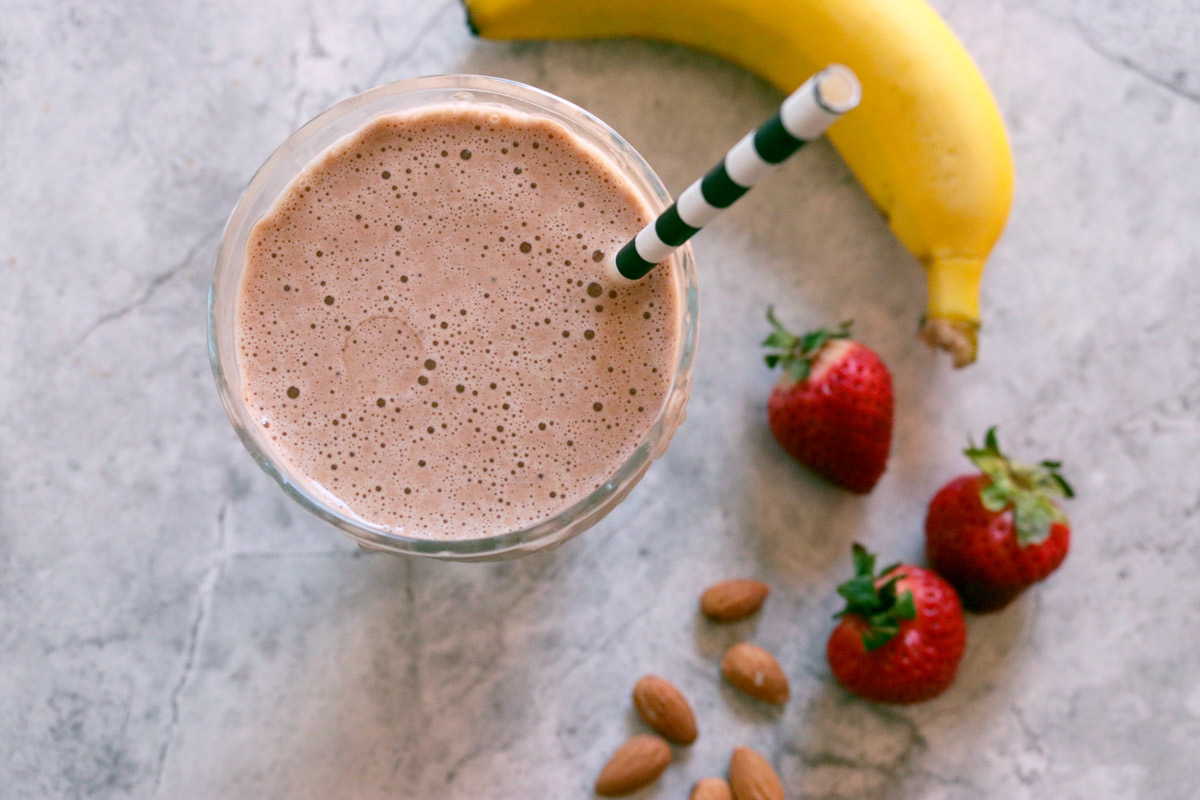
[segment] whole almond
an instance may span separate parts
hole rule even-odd
[[[615,752],[595,780],[595,793],[604,796],[615,796],[630,793],[650,783],[660,776],[672,759],[669,745],[659,737],[644,734],[632,737]]]
[[[740,620],[758,611],[769,593],[769,587],[761,581],[746,579],[730,579],[710,586],[701,596],[700,607],[703,614],[716,621],[729,622]]]
[[[695,742],[698,733],[696,721],[692,708],[682,693],[670,682],[658,676],[646,674],[635,684],[632,694],[633,704],[643,720],[669,741],[686,745]]]
[[[689,796],[689,800],[732,800],[730,785],[723,779],[718,777],[709,777],[700,780],[694,786]]]
[[[729,782],[731,787],[733,800],[784,800],[784,795],[782,784],[778,775],[766,759],[749,747],[739,746],[733,751],[729,768]]]
[[[776,705],[783,705],[790,697],[789,683],[786,676],[773,656],[761,647],[747,643],[739,643],[730,648],[726,653],[721,663],[722,673],[726,680],[741,691],[759,700]]]

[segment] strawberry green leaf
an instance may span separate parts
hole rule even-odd
[[[897,601],[894,610],[895,616],[900,619],[905,620],[912,620],[917,618],[917,611],[914,598],[911,591],[906,591]]]
[[[1053,497],[1072,498],[1075,492],[1059,472],[1061,461],[1045,460],[1031,466],[1012,461],[1000,451],[995,426],[986,432],[984,446],[980,448],[971,443],[964,452],[988,479],[980,491],[980,501],[984,508],[993,513],[1000,513],[1011,507],[1013,511],[1013,523],[1018,544],[1022,546],[1038,544],[1048,539],[1053,523],[1067,523],[1067,518],[1053,501]]]
[[[773,351],[766,358],[767,365],[771,368],[781,365],[796,382],[802,382],[808,378],[813,363],[824,346],[831,340],[849,338],[849,323],[845,322],[836,330],[819,329],[798,337],[786,329],[775,316],[773,306],[767,309],[767,319],[772,329],[763,341],[762,345]]]
[[[811,367],[811,362],[803,359],[798,361],[791,361],[787,362],[785,368],[788,374],[797,382],[801,382],[807,379],[810,373]]]
[[[870,577],[873,581],[875,570],[875,556],[871,553],[862,545],[855,542],[852,546],[852,559],[856,576],[865,576]]]
[[[838,593],[847,600],[847,609],[855,608],[860,609],[874,609],[877,604],[877,596],[873,579],[867,574],[866,576],[857,576],[841,584],[837,589]],[[841,613],[849,613],[845,611]]]
[[[892,625],[883,625],[885,626],[872,627],[863,631],[862,636],[862,640],[867,653],[881,648],[899,632],[898,626]]]
[[[795,346],[796,342],[796,338],[782,331],[774,331],[767,336],[761,344],[766,347],[789,349]]]
[[[1018,496],[1014,505],[1014,525],[1018,542],[1022,546],[1033,544],[1039,544],[1049,538],[1051,527],[1055,519],[1055,509],[1047,499],[1031,493],[1023,493]]]
[[[1069,499],[1075,496],[1074,490],[1071,486],[1061,475],[1056,472],[1051,472],[1050,478],[1056,485],[1058,490],[1064,497]]]
[[[1033,483],[1048,491],[1056,493],[1065,498],[1074,498],[1074,490],[1059,472],[1062,462],[1050,460],[1044,460],[1036,467],[1024,467]]]
[[[1008,492],[995,483],[990,483],[981,490],[980,497],[983,506],[989,511],[996,513],[1003,511],[1008,505],[1010,501],[1010,496]]]
[[[896,585],[903,575],[895,575],[877,587],[877,592],[879,599],[879,604],[884,607],[891,607],[896,602]],[[886,571],[879,574],[887,575]]]
[[[851,553],[856,575],[840,585],[837,591],[846,601],[846,607],[835,618],[853,615],[860,617],[867,623],[862,633],[862,640],[867,651],[877,649],[899,633],[901,621],[915,619],[917,613],[914,598],[910,590],[897,597],[897,582],[905,577],[900,564],[891,565],[877,574],[875,570],[876,557],[859,544],[855,544]]]

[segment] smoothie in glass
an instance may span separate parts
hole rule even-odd
[[[686,292],[675,257],[635,284],[611,281],[603,258],[655,216],[652,200],[610,156],[554,118],[495,104],[459,101],[419,106],[376,116],[308,161],[247,233],[232,315],[232,343],[239,380],[238,401],[270,458],[298,489],[362,527],[403,538],[444,542],[486,539],[534,527],[613,489],[612,479],[662,427],[686,340],[695,332],[687,323]]]

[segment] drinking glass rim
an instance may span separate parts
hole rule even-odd
[[[232,252],[235,235],[245,226],[252,227],[259,219],[247,220],[248,208],[262,195],[262,186],[290,155],[337,120],[377,101],[424,92],[468,92],[524,102],[537,107],[536,111],[579,134],[581,128],[591,136],[582,138],[625,176],[657,215],[673,201],[661,180],[640,154],[618,133],[590,112],[556,95],[510,79],[468,74],[447,74],[400,80],[355,94],[326,109],[289,135],[258,168],[239,198],[222,231],[208,293],[207,332],[210,363],[225,412],[247,451],[293,500],[364,547],[396,553],[450,559],[479,560],[532,551],[556,544],[583,531],[615,506],[663,451],[681,421],[690,386],[698,329],[698,293],[694,259],[688,245],[674,255],[681,282],[681,337],[671,380],[663,404],[644,438],[603,484],[553,516],[512,531],[485,537],[461,539],[430,539],[399,534],[347,514],[319,498],[319,484],[298,482],[288,474],[286,459],[273,452],[242,402],[232,390],[222,360],[222,340],[227,339],[228,356],[237,368],[232,329],[223,337],[218,333],[217,304],[222,292],[218,282],[226,269],[236,265],[238,282],[228,303],[235,304],[245,253]],[[339,139],[334,139],[316,152],[323,152]],[[395,112],[377,111],[369,119]],[[633,163],[622,163],[620,155]]]

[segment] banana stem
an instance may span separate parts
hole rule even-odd
[[[948,351],[952,355],[955,367],[963,367],[973,362],[976,357],[979,322],[979,287],[984,265],[983,258],[963,257],[934,258],[926,262],[929,298],[928,315],[923,322],[920,335],[923,340],[932,346]]]
[[[962,368],[974,362],[976,358],[979,322],[927,317],[922,320],[919,338],[931,347],[942,349],[950,353],[955,368]]]
[[[929,313],[931,317],[968,319],[977,322],[979,318],[979,286],[985,264],[981,258],[965,257],[954,257],[944,258],[934,257],[925,264],[928,273]]]

